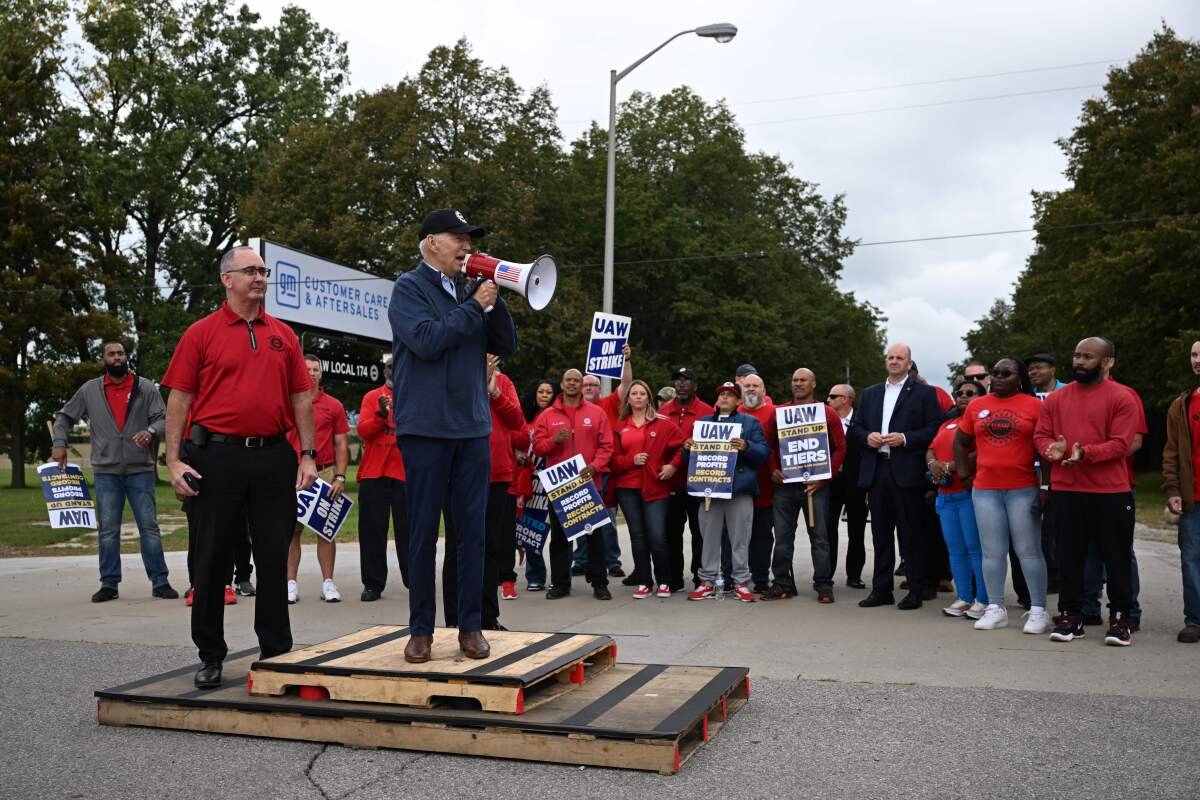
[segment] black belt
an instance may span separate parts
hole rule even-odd
[[[269,436],[251,436],[247,437],[229,436],[212,432],[208,432],[208,440],[212,442],[249,448],[260,448],[285,442],[287,437],[283,434],[277,434]]]

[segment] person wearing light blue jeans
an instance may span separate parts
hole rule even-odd
[[[168,583],[168,571],[165,561],[161,536],[156,514],[155,483],[155,472],[136,472],[123,475],[110,473],[96,472],[94,477],[99,531],[99,561],[101,585],[116,589],[121,579],[120,530],[125,502],[127,498],[138,528],[141,558],[152,586],[158,587]]]
[[[1040,519],[1034,507],[1038,491],[1037,485],[1018,489],[973,489],[972,497],[982,550],[982,566],[988,603],[1003,607],[1007,572],[1007,559],[1010,543],[1017,554],[1029,588],[1031,605],[1045,608],[1047,582],[1045,561],[1041,549]]]

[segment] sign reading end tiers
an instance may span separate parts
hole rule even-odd
[[[312,330],[350,336],[391,345],[391,331],[387,312],[394,281],[350,268],[264,239],[254,238],[247,243],[258,253],[272,273],[266,300],[266,312],[277,318]]]

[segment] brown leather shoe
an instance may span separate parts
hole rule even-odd
[[[477,659],[485,659],[489,657],[490,653],[490,646],[483,635],[481,631],[471,631],[467,632],[460,632],[458,638],[461,650],[468,658]]]
[[[406,662],[413,663],[420,663],[429,662],[431,655],[431,647],[433,639],[433,635],[411,635],[405,648],[404,655]]]

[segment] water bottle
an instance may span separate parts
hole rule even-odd
[[[714,584],[714,599],[719,600],[723,599],[725,592],[725,581],[723,576],[717,578]]]

